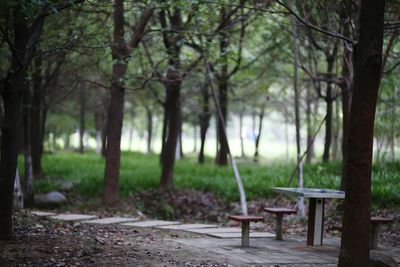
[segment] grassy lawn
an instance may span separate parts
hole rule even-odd
[[[56,188],[53,182],[61,179],[75,182],[80,185],[76,187],[78,193],[88,196],[101,196],[103,184],[104,159],[92,152],[88,152],[83,155],[69,152],[59,152],[55,154],[46,154],[43,159],[43,171],[46,178],[35,182],[34,186],[37,192],[45,192]],[[210,158],[205,165],[197,165],[196,158],[188,157],[177,161],[175,168],[174,184],[178,188],[188,188],[211,192],[228,201],[238,200],[239,196],[231,167],[216,167]],[[159,183],[160,169],[158,155],[150,155],[128,152],[123,152],[120,173],[120,183],[121,195],[125,197],[144,190],[157,188]],[[295,166],[291,164],[276,163],[258,164],[249,161],[239,163],[239,168],[245,187],[248,199],[265,198],[273,197],[272,186],[286,186]],[[400,163],[374,165],[373,170],[373,203],[380,206],[400,206]],[[304,166],[304,179],[305,187],[328,188],[334,189],[338,188],[340,182],[341,164],[337,162],[326,164],[319,163]],[[297,186],[295,178],[291,186]],[[20,170],[24,170],[20,164]]]

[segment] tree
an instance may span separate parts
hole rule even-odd
[[[105,171],[104,174],[104,185],[102,201],[107,205],[115,205],[119,203],[119,179],[120,157],[120,149],[122,128],[123,118],[125,90],[124,85],[124,78],[127,68],[128,60],[132,50],[137,48],[143,36],[145,28],[153,13],[154,8],[149,8],[145,9],[136,23],[131,29],[130,41],[126,43],[125,38],[124,0],[115,0],[114,5],[114,28],[112,54],[113,61],[112,80],[110,89],[111,95],[108,111],[107,142]]]
[[[371,207],[371,172],[373,143],[374,121],[377,99],[381,75],[384,22],[384,16],[386,1],[362,0],[359,18],[359,37],[354,46],[353,64],[354,68],[354,88],[350,114],[347,163],[345,172],[346,178],[346,196],[344,206],[343,227],[338,267],[350,266],[355,267],[367,266],[369,259],[370,223]]]
[[[21,2],[7,1],[2,6],[2,23],[1,36],[2,40],[6,42],[9,47],[10,61],[10,65],[6,75],[1,74],[1,94],[4,105],[4,120],[2,125],[0,171],[0,240],[12,239],[12,214],[13,192],[17,161],[18,145],[20,141],[19,130],[18,132],[21,113],[20,112],[22,105],[22,96],[26,84],[27,72],[35,53],[36,48],[40,38],[46,17],[56,10],[56,11],[64,9],[74,4],[74,1],[61,1],[55,4],[31,3],[23,7]],[[12,23],[6,23],[5,18],[11,19]],[[30,14],[24,14],[23,10]]]

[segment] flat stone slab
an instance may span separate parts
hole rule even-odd
[[[31,214],[38,216],[53,216],[57,214],[52,212],[36,211],[31,211]]]
[[[129,223],[123,223],[120,225],[126,226],[143,227],[153,227],[167,225],[173,225],[180,224],[180,222],[172,221],[153,220],[152,220],[150,221],[145,221]]]
[[[105,218],[97,219],[93,220],[83,221],[83,223],[98,224],[102,225],[119,223],[126,222],[139,221],[139,218],[135,218],[131,217],[130,218],[126,217],[108,217],[110,218]]]
[[[207,235],[214,237],[221,238],[241,238],[241,233],[208,233]],[[250,234],[250,238],[274,238],[275,236],[275,234],[264,232],[251,232]]]
[[[185,229],[183,230],[195,233],[205,234],[222,233],[241,233],[241,229],[239,228],[230,227],[226,227],[224,228],[213,228],[195,229]]]
[[[159,226],[155,227],[160,229],[177,230],[181,230],[196,229],[211,228],[215,228],[219,227],[217,225],[207,224],[181,224],[179,225],[173,225]]]
[[[52,219],[68,221],[86,220],[93,219],[97,218],[98,217],[93,215],[75,214],[58,214],[60,215],[49,217]]]

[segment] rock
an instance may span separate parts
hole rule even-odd
[[[369,267],[394,267],[398,266],[396,261],[392,258],[386,255],[384,255],[378,252],[371,251],[370,254],[370,256]]]
[[[58,190],[63,191],[69,191],[73,189],[74,185],[72,182],[68,181],[65,181],[60,184],[60,189]]]
[[[66,202],[67,200],[65,196],[61,193],[56,191],[53,191],[46,194],[43,194],[35,195],[34,200],[36,206],[41,207],[56,207],[60,206]]]

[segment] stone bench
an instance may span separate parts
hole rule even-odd
[[[373,249],[377,249],[378,245],[378,239],[380,232],[380,225],[383,224],[389,224],[393,222],[393,219],[391,218],[377,217],[371,217],[370,221],[371,223],[371,229],[370,244],[370,248]],[[342,225],[334,225],[329,228],[332,230],[342,231]]]
[[[240,222],[242,227],[241,240],[241,246],[244,247],[248,247],[249,245],[249,238],[250,226],[250,222],[263,222],[264,220],[264,218],[260,216],[242,215],[231,215],[227,217],[234,221]]]
[[[293,209],[283,208],[264,208],[264,211],[268,213],[270,213],[276,215],[276,225],[275,229],[276,235],[276,240],[283,240],[282,227],[282,223],[283,217],[284,215],[297,214],[297,211]]]

